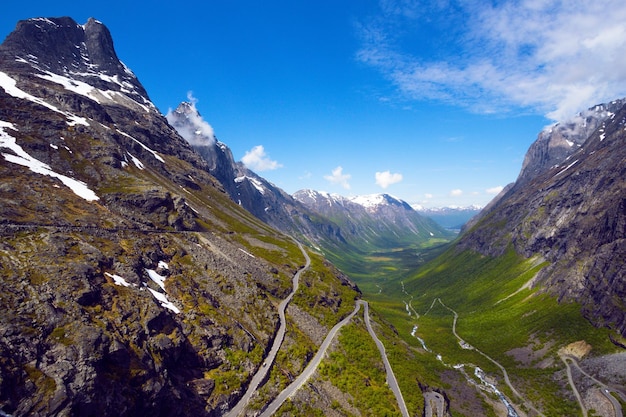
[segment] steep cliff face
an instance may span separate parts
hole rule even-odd
[[[538,276],[535,283],[564,299],[581,303],[588,319],[595,324],[615,328],[621,335],[626,335],[626,308],[623,303],[626,296],[626,173],[626,109],[622,100],[611,104],[594,107],[608,113],[588,137],[559,159],[555,153],[536,159],[537,148],[545,146],[545,136],[541,135],[536,143],[530,149],[519,180],[491,206],[484,210],[480,217],[461,239],[459,246],[476,250],[485,254],[500,255],[512,244],[517,252],[526,256],[539,254],[550,263]],[[568,130],[576,130],[573,125]]]
[[[141,104],[150,105],[146,91],[133,73],[117,57],[109,30],[101,22],[90,18],[85,25],[80,25],[67,16],[59,18],[38,18],[18,22],[15,30],[7,36],[0,49],[0,55],[3,59],[3,67],[19,71],[23,63],[28,63],[38,68],[44,78],[53,74],[67,76],[76,81],[83,82],[98,89],[120,92]],[[78,83],[74,87],[81,87]]]
[[[518,178],[516,183],[524,183],[551,168],[561,163],[580,149],[591,135],[608,119],[614,115],[626,103],[624,99],[613,101],[609,103],[597,105],[564,122],[558,123],[545,129],[539,134],[537,139],[531,146],[526,155]]]
[[[242,394],[254,370],[262,366],[263,357],[278,327],[277,301],[289,294],[292,276],[302,263],[302,254],[292,240],[275,231],[232,202],[210,172],[210,165],[174,130],[152,104],[137,78],[117,59],[108,29],[94,19],[81,26],[69,18],[24,20],[0,47],[0,306],[0,411],[14,415],[222,415]],[[333,291],[319,304],[314,288],[309,313],[339,315],[343,288],[353,297],[357,293],[328,264],[319,262],[320,273]]]
[[[330,219],[325,218],[296,199],[249,169],[241,162],[236,162],[229,147],[224,143],[217,140],[193,103],[184,102],[167,115],[169,122],[193,147],[207,162],[209,171],[221,184],[233,201],[264,222],[285,233],[298,237],[315,245],[321,245],[323,241],[335,244],[344,242],[340,230]]]

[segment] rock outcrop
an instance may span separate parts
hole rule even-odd
[[[292,276],[304,261],[294,241],[269,227],[232,202],[210,170],[210,165],[160,114],[133,73],[116,57],[110,34],[104,25],[92,19],[83,26],[66,17],[21,21],[0,47],[0,307],[0,413],[15,416],[80,415],[123,416],[147,415],[172,416],[220,416],[241,396],[254,370],[262,365],[263,357],[277,329],[276,303],[290,292]],[[328,264],[318,261],[317,270],[331,292],[311,288],[314,299],[325,297],[329,303],[308,303],[308,315],[340,314],[332,308],[358,295],[349,282]]]
[[[517,252],[525,256],[540,255],[550,263],[541,271],[536,282],[561,299],[580,302],[588,319],[597,326],[607,326],[626,336],[626,309],[622,301],[626,298],[626,174],[626,109],[624,100],[617,100],[610,104],[593,107],[587,114],[602,114],[602,118],[578,117],[573,122],[561,124],[554,128],[550,136],[543,132],[530,148],[517,183],[507,189],[473,221],[459,243],[460,248],[473,249],[485,254],[499,255],[512,245]],[[573,144],[565,147],[557,144],[570,139]],[[576,136],[565,132],[584,132]]]

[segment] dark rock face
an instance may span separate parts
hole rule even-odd
[[[0,49],[0,55],[6,64],[13,66],[16,59],[29,62],[46,71],[56,74],[71,74],[73,79],[80,80],[101,89],[115,88],[116,84],[130,83],[133,91],[129,93],[136,100],[140,97],[148,99],[146,91],[135,76],[117,57],[109,30],[100,22],[92,18],[84,25],[80,25],[68,16],[60,18],[42,18],[20,21],[14,31],[7,36]],[[101,78],[100,75],[119,78],[117,83]]]
[[[589,320],[598,326],[609,326],[626,336],[626,311],[622,301],[626,296],[626,176],[626,109],[621,101],[616,101],[610,106],[596,106],[596,108],[613,109],[580,146],[557,163],[553,163],[554,154],[547,159],[528,163],[526,167],[553,164],[532,172],[527,169],[520,175],[520,179],[489,207],[484,210],[459,243],[460,247],[473,249],[485,254],[500,255],[511,243],[517,252],[526,256],[539,255],[551,263],[539,275],[538,282],[561,299],[580,302]],[[536,144],[531,147],[527,161],[533,161]],[[616,103],[622,103],[621,108],[615,109]],[[544,141],[546,137],[540,136],[538,142]]]
[[[108,29],[92,19],[82,27],[69,18],[24,20],[0,47],[0,307],[0,411],[15,416],[79,415],[126,416],[220,416],[240,397],[252,372],[262,364],[259,359],[276,332],[278,317],[273,300],[288,295],[293,274],[303,261],[288,255],[299,252],[292,241],[260,222],[231,201],[209,170],[209,165],[153,106],[138,80],[117,58]],[[338,287],[345,284],[339,274],[328,273]],[[336,296],[328,295],[336,305],[342,301]]]
[[[556,165],[562,163],[569,156],[577,152],[587,140],[602,124],[625,104],[626,100],[616,100],[610,103],[597,105],[569,120],[546,129],[539,134],[537,139],[530,147],[525,157],[517,182],[521,184],[526,182]]]

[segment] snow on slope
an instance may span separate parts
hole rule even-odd
[[[63,184],[71,189],[74,193],[88,201],[96,201],[100,198],[83,182],[58,173],[52,170],[50,166],[29,155],[21,146],[16,143],[16,139],[3,130],[6,128],[16,130],[12,123],[0,121],[0,148],[5,148],[11,151],[12,153],[1,152],[2,156],[9,162],[24,166],[28,168],[32,171],[39,174],[46,175],[59,179]]]

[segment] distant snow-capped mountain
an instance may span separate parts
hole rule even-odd
[[[405,209],[405,210],[412,209],[410,205],[404,201],[392,196],[388,194],[372,194],[368,195],[365,195],[353,197],[349,200],[361,205],[371,212],[375,212],[385,207],[392,206]]]
[[[450,237],[448,232],[432,220],[423,216],[413,209],[408,203],[387,194],[380,194],[352,197],[348,198],[335,194],[306,189],[298,191],[292,196],[313,211],[335,222],[340,228],[344,237],[350,242],[364,242],[377,246],[389,241],[391,236],[398,240],[411,240],[416,241],[429,239],[433,237]]]

